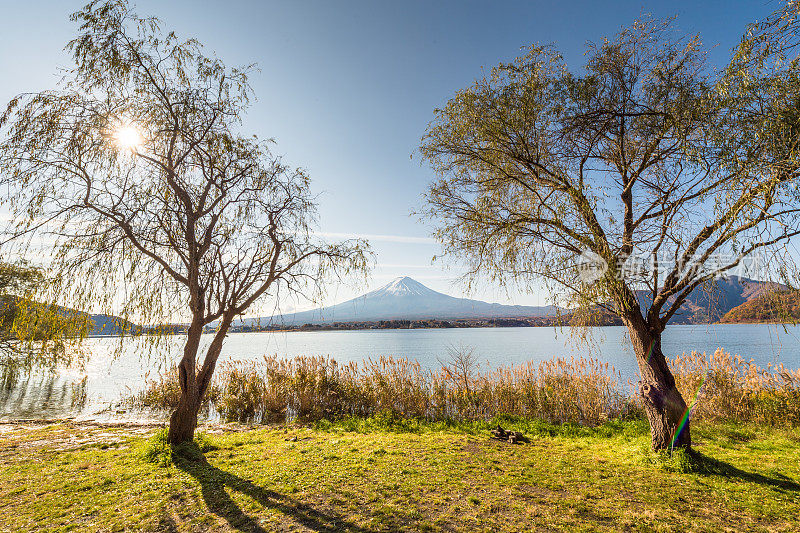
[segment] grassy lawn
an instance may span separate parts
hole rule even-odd
[[[313,427],[207,428],[197,443],[170,457],[151,436],[157,429],[114,428],[60,424],[36,427],[0,426],[0,531],[56,530],[71,531],[155,530],[160,531],[444,531],[457,530],[502,531],[558,530],[615,531],[796,531],[800,529],[800,432],[764,428],[702,425],[693,428],[697,454],[664,460],[648,452],[647,427],[638,421],[590,430],[519,421],[506,425],[526,431],[531,441],[517,446],[489,439],[485,426],[394,425],[379,421],[351,422]]]

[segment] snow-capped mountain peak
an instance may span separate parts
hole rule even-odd
[[[409,277],[404,276],[395,279],[382,287],[348,301],[328,307],[281,317],[272,317],[286,324],[361,321],[437,319],[487,318],[498,317],[524,317],[550,315],[555,314],[556,309],[552,307],[538,307],[492,304],[480,301],[450,296],[436,291]]]
[[[437,294],[436,292],[409,277],[399,277],[383,287],[374,292],[378,293],[389,294],[396,296],[407,295],[413,295],[420,296]]]

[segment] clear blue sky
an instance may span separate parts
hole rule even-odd
[[[687,32],[699,32],[707,45],[717,45],[711,60],[721,65],[741,36],[747,23],[763,18],[780,5],[775,1],[531,1],[527,2],[425,1],[229,1],[221,2],[143,0],[135,3],[139,15],[156,15],[182,36],[195,36],[229,65],[257,63],[261,70],[252,80],[257,99],[247,117],[246,129],[262,137],[272,137],[288,162],[309,170],[320,198],[321,232],[369,237],[379,260],[370,287],[406,274],[437,290],[457,295],[462,287],[451,285],[458,268],[447,270],[429,264],[438,247],[427,239],[429,228],[409,215],[432,175],[417,158],[411,159],[435,107],[440,106],[457,90],[469,84],[481,71],[518,55],[521,47],[536,43],[554,43],[574,70],[581,69],[585,42],[608,37],[643,13],[678,17],[678,27]],[[68,16],[86,1],[20,1],[3,0],[0,39],[0,102],[4,103],[17,93],[52,88],[57,80],[57,68],[70,65],[62,47],[76,32]],[[473,295],[493,301],[534,304],[546,303],[541,294],[505,294],[486,286]],[[338,288],[330,298],[339,302],[355,293],[351,288]]]

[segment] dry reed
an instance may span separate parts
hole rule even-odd
[[[157,380],[147,380],[143,389],[123,402],[131,406],[159,410],[173,410],[177,405],[181,395],[180,386],[178,380],[178,368],[174,365]],[[219,388],[213,387],[203,400],[202,409],[203,414],[208,413],[211,404],[218,402]]]
[[[786,370],[783,365],[760,368],[754,362],[718,349],[711,356],[694,352],[678,356],[669,362],[679,389],[688,403],[692,406],[692,418],[732,422],[752,422],[772,426],[800,426],[800,370]]]
[[[480,372],[474,358],[466,353],[456,351],[437,370],[425,369],[417,362],[399,358],[386,357],[342,364],[325,357],[302,357],[287,359],[270,356],[254,362],[229,363],[221,368],[209,396],[214,407],[224,420],[263,423],[296,419],[302,421],[383,415],[439,421],[487,420],[500,415],[514,415],[540,419],[555,423],[571,423],[594,426],[607,420],[643,416],[639,400],[626,393],[620,373],[608,364],[592,358],[557,358],[537,364],[530,362]],[[704,354],[681,355],[669,361],[680,391],[692,407],[692,419],[738,422],[752,422],[775,426],[800,426],[800,370],[790,371],[781,366],[764,368],[719,349],[710,358]],[[159,382],[151,382],[133,401],[140,406],[167,409],[177,404],[179,390],[174,371]]]
[[[536,365],[532,363],[507,366],[481,373],[472,359],[459,366],[444,362],[438,370],[423,369],[417,361],[388,357],[343,364],[326,357],[302,357],[287,359],[270,356],[255,362],[227,364],[221,368],[212,392],[214,407],[223,419],[263,423],[293,419],[305,421],[386,414],[406,418],[458,421],[488,419],[499,414],[519,415],[556,422],[596,425],[610,419],[636,415],[637,407],[622,391],[620,374],[607,364],[587,358],[556,359]],[[166,376],[161,387],[155,381],[136,397],[135,403],[153,408],[169,408],[177,402],[179,392],[173,376]]]

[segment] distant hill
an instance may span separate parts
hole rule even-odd
[[[102,314],[91,314],[77,310],[59,306],[51,307],[33,302],[29,302],[26,307],[30,309],[32,304],[37,315],[37,319],[46,328],[48,323],[57,328],[66,328],[67,336],[80,335],[83,329],[89,327],[86,331],[89,335],[112,336],[121,334],[125,329],[129,333],[139,333],[143,329],[139,326],[125,321],[119,317]],[[8,295],[0,295],[0,330],[8,332],[18,312],[18,297]],[[58,315],[62,318],[55,319]]]
[[[784,296],[782,308],[776,310],[774,295],[786,290],[785,286],[772,282],[765,282],[737,277],[717,280],[712,284],[694,289],[669,324],[705,324],[719,321],[728,323],[741,322],[777,321],[773,318],[762,318],[777,315],[785,317],[794,304],[798,307],[793,316],[800,318],[800,297],[797,293]],[[560,323],[572,325],[594,325],[599,326],[622,325],[622,321],[618,316],[597,306],[593,311],[577,315],[565,310]],[[650,294],[646,291],[637,291],[637,298],[644,313],[648,310],[652,302]],[[772,305],[772,315],[765,309]]]
[[[765,282],[733,276],[732,277],[720,279],[704,287],[699,287],[690,294],[686,301],[669,323],[676,324],[692,324],[717,322],[730,311],[765,294],[778,290],[785,289],[784,285],[772,282]],[[639,294],[640,304],[644,308],[648,308],[652,300],[643,290]]]
[[[88,316],[91,326],[90,335],[98,335],[107,336],[120,335],[125,331],[129,334],[134,333],[134,334],[142,332],[141,326],[128,322],[121,318],[112,315],[98,314],[92,314]]]
[[[555,306],[534,306],[506,305],[450,296],[433,290],[408,277],[400,277],[385,286],[343,303],[325,308],[291,314],[255,319],[245,319],[242,325],[276,325],[329,324],[335,322],[375,322],[383,320],[410,320],[433,319],[447,320],[477,318],[508,318],[548,316],[557,314],[558,310]]]
[[[783,289],[764,293],[730,310],[719,320],[723,323],[795,323],[800,322],[800,291]]]

